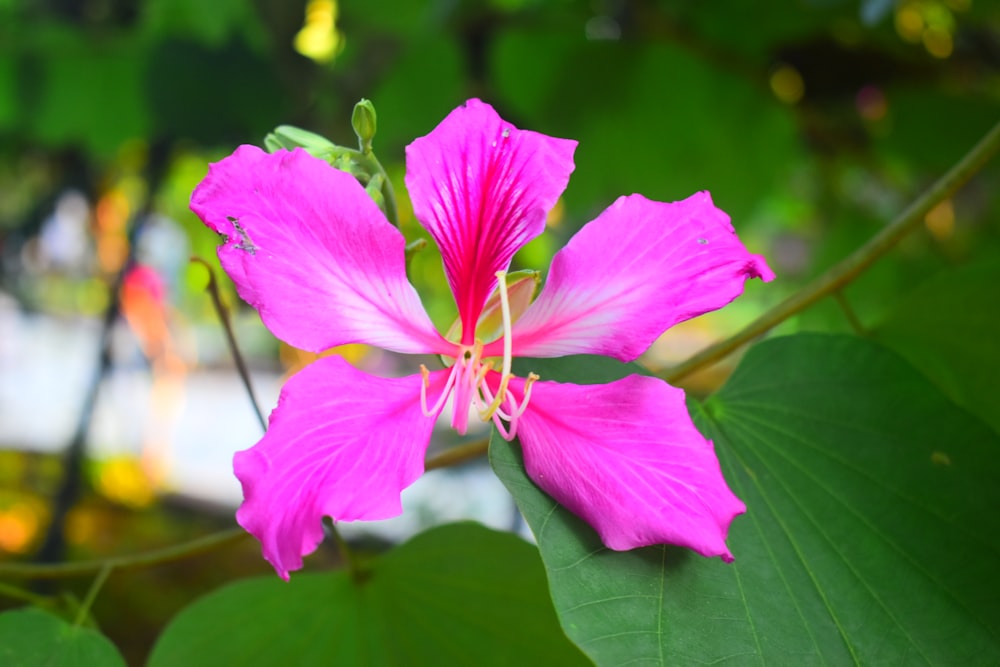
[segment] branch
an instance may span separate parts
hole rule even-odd
[[[25,563],[0,563],[0,576],[25,578],[46,579],[80,576],[102,571],[107,568],[116,570],[150,566],[178,560],[209,551],[215,548],[235,541],[248,535],[242,528],[237,527],[220,531],[186,542],[138,554],[112,557],[105,559],[53,564]]]
[[[236,340],[227,309],[223,303],[213,267],[203,259],[193,255],[189,261],[199,264],[205,268],[208,274],[208,282],[206,289],[210,296],[221,325],[236,368],[249,397],[252,406],[263,431],[267,431],[267,422],[261,410],[252,385],[248,370]]]
[[[489,438],[452,447],[426,460],[425,465],[425,471],[457,465],[486,454],[489,443]]]
[[[763,334],[795,314],[805,309],[823,297],[841,289],[854,280],[922,222],[928,212],[941,202],[951,197],[994,156],[1000,147],[1000,122],[951,169],[870,241],[783,302],[772,308],[736,334],[707,348],[661,375],[671,384],[720,360],[747,342]]]

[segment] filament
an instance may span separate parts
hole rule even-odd
[[[430,386],[429,372],[425,365],[421,364],[420,368],[422,377],[421,388],[421,405],[422,413],[427,417],[435,416],[439,414],[451,391],[455,384],[457,364],[453,365],[450,371],[444,390],[432,409],[428,409],[427,404],[427,392]]]

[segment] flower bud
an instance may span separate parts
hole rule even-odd
[[[355,106],[352,115],[352,126],[359,140],[360,150],[366,154],[370,153],[372,149],[372,141],[376,132],[376,113],[373,104],[369,100],[362,98]]]

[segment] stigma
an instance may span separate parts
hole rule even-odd
[[[438,415],[450,396],[453,409],[452,426],[462,436],[467,432],[469,416],[474,409],[480,420],[484,422],[492,421],[502,437],[509,441],[516,437],[518,421],[525,411],[530,400],[531,388],[539,376],[530,372],[524,383],[522,398],[518,399],[510,388],[512,359],[511,312],[505,271],[497,271],[498,289],[501,307],[503,352],[499,370],[495,369],[497,359],[483,359],[483,342],[477,338],[472,345],[459,344],[442,394],[433,406],[428,406],[427,394],[430,384],[430,372],[421,364],[421,408],[424,415],[429,417]]]

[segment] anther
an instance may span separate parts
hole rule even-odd
[[[429,372],[425,365],[421,364],[420,369],[422,378],[420,398],[421,400],[421,407],[422,411],[425,416],[429,416],[432,414],[428,411],[427,404],[427,391],[429,388],[430,383],[429,378]]]
[[[523,400],[520,406],[512,413],[512,421],[516,421],[524,412],[530,400],[532,384],[540,378],[537,374],[531,372],[526,379],[524,387],[524,391]]]
[[[452,366],[444,388],[441,395],[433,407],[428,410],[427,403],[427,392],[430,387],[430,373],[425,365],[421,364],[420,368],[422,377],[420,398],[422,413],[427,417],[433,417],[440,413],[440,411],[447,400],[455,384],[458,369],[461,364],[456,364]]]

